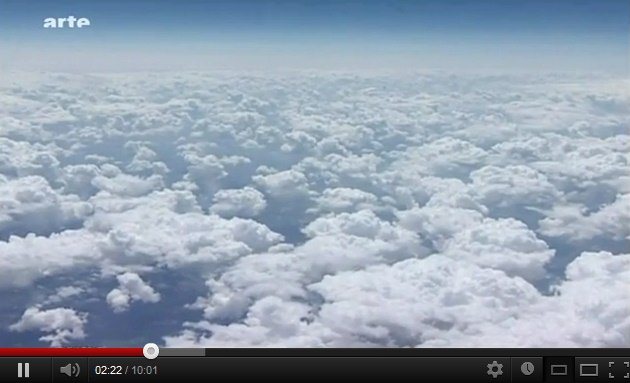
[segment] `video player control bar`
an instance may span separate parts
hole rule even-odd
[[[620,349],[609,354],[614,356],[585,356],[563,356],[556,351],[544,356],[530,356],[522,352],[515,356],[508,356],[502,353],[490,354],[488,350],[469,350],[471,354],[477,352],[480,356],[441,356],[413,355],[429,353],[457,354],[459,350],[330,350],[328,357],[325,350],[297,350],[159,349],[155,346],[158,357],[152,358],[133,356],[69,356],[65,355],[48,357],[38,356],[33,357],[25,356],[0,357],[0,382],[50,383],[71,382],[81,383],[120,382],[201,382],[245,379],[249,380],[270,379],[285,381],[300,379],[340,379],[378,381],[479,382],[512,382],[516,383],[541,382],[561,383],[566,382],[588,383],[593,382],[630,382],[630,351],[624,357]],[[104,349],[98,353],[106,354]]]

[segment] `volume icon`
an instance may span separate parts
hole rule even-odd
[[[64,374],[69,377],[78,377],[80,373],[80,367],[78,363],[68,363],[67,365],[63,366],[61,366],[59,370],[61,374]]]

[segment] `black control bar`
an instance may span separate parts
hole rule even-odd
[[[51,383],[71,382],[82,383],[200,382],[238,380],[256,381],[270,379],[281,381],[296,381],[318,379],[326,380],[333,379],[379,381],[500,383],[505,382],[523,383],[604,382],[630,382],[630,349],[538,349],[532,350],[476,349],[223,349],[207,349],[204,356],[160,356],[155,359],[136,357],[0,357],[0,382]]]

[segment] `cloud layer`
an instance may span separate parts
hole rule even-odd
[[[0,113],[0,299],[0,339],[23,344],[121,344],[111,336],[121,326],[143,329],[122,342],[136,343],[152,341],[171,346],[390,347],[618,347],[630,345],[630,245],[629,125],[627,80],[590,75],[464,76],[436,74],[365,76],[326,73],[262,74],[182,73],[161,74],[80,75],[19,73],[1,83],[0,97],[6,107]],[[149,313],[163,321],[146,322]]]

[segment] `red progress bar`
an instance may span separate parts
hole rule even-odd
[[[143,348],[0,348],[0,357],[20,356],[21,357],[99,357],[103,356],[120,357],[143,357]]]

